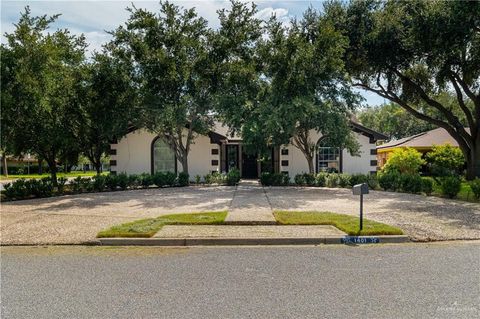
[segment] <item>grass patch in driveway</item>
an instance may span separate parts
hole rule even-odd
[[[363,218],[363,230],[359,232],[359,217],[349,215],[332,213],[330,212],[319,212],[311,211],[307,212],[293,211],[274,211],[274,216],[278,223],[285,225],[331,225],[352,236],[365,235],[402,235],[403,233],[401,229],[385,224]]]
[[[129,237],[139,237],[146,238],[151,237],[161,229],[165,225],[202,225],[219,224],[223,223],[226,217],[227,213],[226,211],[222,211],[218,212],[207,212],[201,213],[179,214],[166,215],[155,218],[151,218],[143,219],[119,225],[114,226],[97,234],[97,238]]]

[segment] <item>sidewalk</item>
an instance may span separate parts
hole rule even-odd
[[[246,225],[272,225],[277,223],[272,213],[272,208],[265,193],[263,188],[258,181],[250,180],[241,180],[235,191],[234,196],[230,205],[229,211],[225,221],[227,224]]]

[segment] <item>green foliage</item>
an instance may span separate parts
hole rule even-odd
[[[338,175],[339,179],[338,185],[343,188],[349,187],[351,182],[351,175],[343,173]]]
[[[195,174],[195,182],[198,186],[201,182],[201,176],[197,174],[196,176]]]
[[[331,173],[327,175],[325,182],[326,186],[330,188],[335,188],[339,186],[340,180],[339,174],[335,173]]]
[[[262,172],[260,176],[260,181],[262,185],[267,186],[282,186],[289,185],[290,179],[288,175],[289,174],[279,173]]]
[[[328,175],[329,174],[324,172],[320,172],[315,176],[315,180],[316,186],[323,187],[325,186],[326,178]]]
[[[459,174],[461,171],[465,163],[465,158],[462,152],[458,147],[454,147],[448,144],[442,145],[435,145],[432,147],[432,151],[428,152],[425,157],[431,172],[435,176],[443,176]]]
[[[433,181],[429,178],[422,178],[422,192],[423,192],[428,196],[430,196],[432,194],[433,190]]]
[[[178,182],[179,186],[188,186],[189,184],[189,174],[185,172],[180,172],[178,176]]]
[[[469,182],[470,187],[474,195],[477,200],[480,199],[480,178],[475,178],[475,179]]]
[[[227,184],[228,185],[232,186],[237,185],[240,180],[240,172],[239,170],[235,168],[236,169],[231,169],[227,174],[226,180]]]
[[[147,173],[144,173],[139,176],[139,182],[142,188],[147,188],[154,184],[152,175]]]
[[[350,186],[352,186],[363,183],[367,183],[368,179],[368,176],[365,174],[352,174],[350,178]]]
[[[105,182],[108,189],[112,191],[114,191],[117,189],[118,185],[118,180],[117,175],[112,174],[108,174],[110,175],[107,175]]]
[[[59,194],[62,194],[64,192],[66,183],[67,183],[68,179],[64,177],[61,177],[57,179],[57,190]]]
[[[125,190],[128,188],[129,184],[129,178],[127,174],[125,173],[121,173],[117,175],[116,174],[116,178],[118,186],[121,190]]]
[[[128,175],[128,180],[127,182],[128,188],[137,188],[140,184],[140,176],[135,174],[130,174],[132,175]]]
[[[461,180],[459,177],[455,176],[448,176],[440,179],[440,186],[441,194],[449,198],[453,198],[457,196],[457,195],[460,191],[461,187]]]
[[[296,185],[302,186],[306,184],[305,178],[304,174],[296,174],[294,177],[294,181]]]
[[[390,191],[388,190],[394,191],[398,190],[400,187],[399,181],[400,177],[400,174],[396,171],[391,171],[389,172],[380,172],[378,176],[378,181],[381,188],[386,191]]]
[[[172,172],[158,172],[153,175],[153,184],[154,184],[159,187],[170,186],[174,186],[176,181],[176,174]]]
[[[360,122],[367,127],[376,131],[381,132],[388,136],[391,139],[399,139],[407,137],[431,130],[436,128],[433,124],[420,120],[409,113],[403,108],[397,104],[393,103],[390,103],[372,107],[368,107],[359,111],[357,115]]]
[[[376,190],[379,185],[378,178],[376,174],[368,174],[367,177],[367,181],[366,181],[370,189],[374,190],[375,188]]]
[[[93,189],[98,192],[100,192],[104,190],[106,186],[106,181],[107,177],[102,175],[96,175],[92,177]]]
[[[204,176],[204,179],[206,184],[225,184],[226,182],[226,174],[222,174],[218,172],[213,172]]]
[[[416,150],[412,148],[397,148],[391,154],[382,170],[382,171],[386,173],[395,172],[402,174],[417,174],[421,167],[425,162],[422,158],[421,153]]]
[[[413,194],[420,193],[422,190],[422,178],[417,174],[411,175],[413,174],[401,174],[399,178],[400,189],[404,192],[415,193]]]

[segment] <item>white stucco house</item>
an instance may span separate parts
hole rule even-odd
[[[188,157],[189,173],[191,180],[197,175],[203,176],[211,172],[227,172],[231,169],[236,168],[240,170],[242,178],[258,178],[261,172],[266,171],[288,173],[292,178],[297,174],[308,172],[308,163],[301,151],[293,145],[289,144],[273,148],[271,155],[265,162],[257,161],[257,154],[248,154],[242,147],[242,137],[229,135],[227,128],[217,122],[215,126],[207,135],[197,135]],[[125,136],[111,144],[110,157],[111,172],[132,174],[153,173],[160,171],[181,171],[181,164],[177,161],[174,153],[160,137],[144,129],[132,129]],[[318,149],[315,158],[315,168],[317,172],[328,168],[347,173],[373,173],[377,171],[376,150],[376,141],[388,139],[385,135],[374,131],[352,121],[350,126],[360,146],[360,156],[352,156],[345,150],[327,145],[318,132],[313,131],[309,133],[313,141],[318,141]]]

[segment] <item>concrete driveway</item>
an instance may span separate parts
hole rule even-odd
[[[266,200],[250,202],[248,196],[240,196],[236,187],[223,187],[189,187],[123,191],[85,194],[2,203],[0,215],[1,233],[1,241],[2,245],[15,244],[73,244],[93,242],[97,232],[115,224],[166,214],[211,211],[230,210],[235,196],[235,208],[242,205],[250,212],[257,207],[260,211],[271,210],[307,210],[328,211],[358,215],[358,197],[351,195],[351,191],[347,189],[284,187],[255,188],[256,196],[265,196]],[[365,217],[371,219],[400,227],[414,240],[435,240],[480,239],[480,204],[476,204],[417,195],[374,191],[365,197]]]

